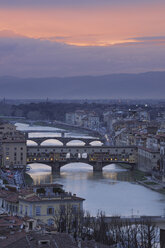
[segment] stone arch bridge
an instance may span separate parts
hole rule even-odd
[[[94,171],[102,171],[103,167],[110,164],[115,163],[120,163],[130,164],[131,166],[135,166],[137,162],[137,148],[132,146],[128,147],[123,147],[101,146],[64,146],[66,147],[60,146],[27,146],[27,164],[36,163],[41,163],[49,165],[52,167],[52,172],[60,171],[60,168],[65,165],[74,162],[83,162],[88,164],[92,166]]]
[[[61,142],[63,146],[67,146],[68,143],[72,141],[80,141],[85,143],[85,146],[89,146],[92,142],[97,141],[99,141],[103,143],[103,145],[105,141],[104,139],[92,138],[87,138],[71,137],[60,137],[54,136],[56,137],[39,137],[27,138],[27,141],[32,141],[36,143],[36,145],[40,146],[44,141],[51,140],[59,141]]]

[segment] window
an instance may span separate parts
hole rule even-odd
[[[21,160],[23,160],[23,153],[21,151]]]
[[[24,206],[20,205],[20,214],[24,213],[23,212],[23,207]]]
[[[33,217],[32,216],[32,205],[30,205],[29,214],[29,216]]]
[[[47,210],[47,215],[53,215],[54,213],[54,208],[52,207],[48,207]]]
[[[36,206],[36,216],[40,216],[41,214],[41,207],[40,206]]]
[[[72,211],[73,213],[77,213],[78,209],[78,205],[72,205]]]
[[[25,215],[28,215],[28,206],[25,206]]]

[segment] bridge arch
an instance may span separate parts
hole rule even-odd
[[[30,167],[29,173],[30,172],[34,172],[32,171],[39,170],[41,172],[50,172],[51,170],[51,165],[45,161],[45,163],[41,162],[39,162],[31,161],[27,163],[27,166]]]
[[[38,146],[38,143],[32,140],[28,139],[26,142],[27,146]]]
[[[40,143],[42,144],[39,145],[44,146],[63,146],[63,143],[57,139],[53,139],[49,138],[47,139]]]
[[[62,165],[60,170],[62,171],[67,170],[73,170],[71,169],[82,171],[90,170],[91,172],[93,169],[93,165],[88,163],[82,162],[69,162],[67,163],[63,165]]]
[[[95,140],[89,143],[91,146],[102,146],[104,144],[99,140]]]
[[[66,146],[84,146],[87,144],[83,141],[78,139],[76,140],[71,140],[66,143]]]

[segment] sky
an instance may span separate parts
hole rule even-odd
[[[0,0],[0,76],[6,75],[22,77],[48,77],[57,76],[61,77],[85,75],[100,75],[116,73],[136,73],[150,71],[165,71],[165,0],[71,0]]]

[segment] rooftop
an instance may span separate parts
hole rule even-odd
[[[146,151],[150,153],[159,153],[157,154],[161,153],[157,150],[149,148],[143,147],[139,147],[139,149]]]
[[[13,227],[20,227],[23,223],[23,219],[20,218],[16,216],[9,216],[5,214],[1,214],[3,215],[0,215],[0,230],[1,230],[5,227],[9,227],[10,229],[11,225]]]
[[[18,203],[19,198],[19,194],[14,192],[11,193],[11,191],[6,197],[5,199],[6,201],[14,203]]]
[[[73,195],[70,193],[65,192],[63,193],[56,193],[48,195],[42,194],[35,194],[34,192],[33,196],[31,193],[28,197],[28,195],[24,196],[19,196],[19,199],[27,202],[33,202],[54,201],[60,201],[58,200],[63,201],[84,201],[85,199],[78,197],[74,194]]]

